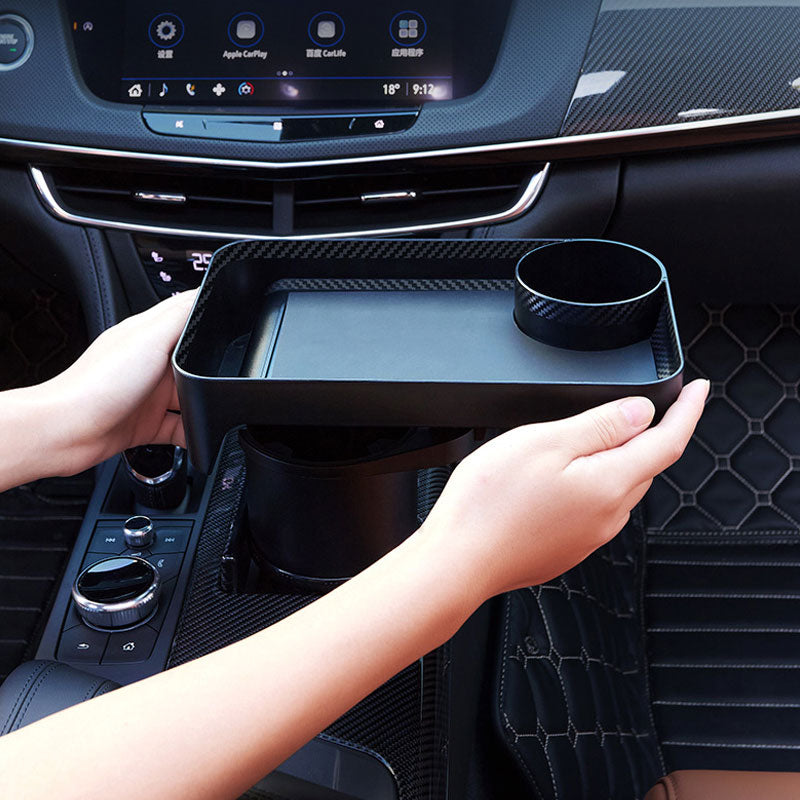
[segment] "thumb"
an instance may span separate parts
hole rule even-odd
[[[561,421],[555,424],[563,428],[559,432],[563,437],[566,447],[574,457],[585,456],[620,446],[646,429],[653,420],[655,409],[653,403],[645,397],[629,397],[600,406]]]

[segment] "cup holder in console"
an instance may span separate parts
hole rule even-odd
[[[662,264],[647,252],[626,244],[600,240],[571,240],[546,244],[533,250],[522,257],[516,267],[515,302],[515,319],[521,330],[534,339],[554,346],[580,350],[604,350],[624,347],[648,338],[655,328],[659,313],[665,302],[666,273]]]
[[[225,432],[238,425],[502,428],[565,416],[631,393],[650,397],[662,413],[681,388],[683,363],[666,274],[660,262],[640,249],[612,242],[577,240],[543,244],[522,240],[343,240],[320,242],[242,242],[216,252],[172,361],[192,460],[202,471],[210,468]]]

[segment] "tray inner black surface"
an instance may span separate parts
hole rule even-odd
[[[303,380],[393,380],[449,382],[576,382],[639,383],[657,380],[653,350],[648,340],[616,350],[587,352],[565,350],[537,342],[520,331],[513,320],[513,292],[504,291],[454,291],[429,291],[291,292],[267,301],[281,303],[283,308],[276,337],[261,337],[271,345],[258,361],[259,373],[249,377]]]

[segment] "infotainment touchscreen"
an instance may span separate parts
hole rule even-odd
[[[72,0],[68,5],[71,26],[85,80],[96,94],[110,100],[151,105],[179,106],[410,105],[447,100],[473,91],[481,77],[475,71],[498,46],[496,9],[460,0],[416,0],[412,8],[386,0],[337,0],[331,5],[313,0],[275,0],[238,4],[208,0],[169,0],[164,4],[138,0]]]

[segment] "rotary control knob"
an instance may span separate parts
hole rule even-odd
[[[137,515],[127,519],[124,525],[123,532],[125,540],[128,546],[133,549],[140,550],[150,546],[154,539],[154,527],[152,521],[149,517],[142,515]]]
[[[161,587],[161,580],[157,569],[143,559],[130,556],[119,556],[101,560],[83,570],[78,576],[72,589],[72,597],[79,614],[86,623],[92,627],[103,629],[116,629],[129,628],[144,622],[154,614],[157,608]]]

